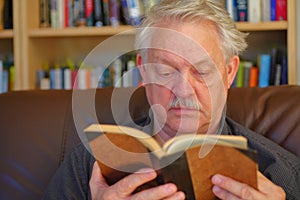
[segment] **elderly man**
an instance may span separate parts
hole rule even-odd
[[[226,117],[226,105],[227,91],[233,81],[238,69],[239,63],[238,54],[247,48],[245,41],[246,35],[238,31],[227,13],[212,0],[163,0],[152,8],[137,34],[136,47],[138,51],[137,62],[142,76],[146,94],[154,116],[153,129],[154,137],[162,144],[176,135],[189,133],[208,134],[221,134],[242,135],[248,138],[250,146],[259,152],[258,190],[219,174],[214,175],[211,180],[214,185],[212,190],[216,196],[223,199],[300,199],[299,159],[288,153],[266,139],[242,127]],[[77,148],[66,160],[51,183],[44,199],[58,198],[99,199],[185,199],[185,194],[177,189],[175,184],[169,183],[134,193],[135,189],[147,182],[153,180],[157,175],[153,169],[142,169],[122,179],[113,185],[109,186],[102,175],[99,167],[92,156],[83,148]],[[58,187],[61,183],[65,183]]]

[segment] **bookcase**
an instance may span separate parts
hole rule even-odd
[[[130,26],[108,27],[61,28],[63,29],[39,28],[39,0],[13,0],[14,22],[14,29],[10,30],[0,31],[0,53],[7,51],[12,51],[14,55],[15,67],[15,90],[35,89],[36,71],[47,62],[50,64],[63,63],[68,56],[76,62],[83,60],[94,47],[109,37],[124,31],[134,29]],[[296,84],[297,69],[296,64],[296,0],[288,0],[288,21],[282,21],[254,23],[240,22],[236,23],[238,29],[250,33],[248,39],[249,49],[241,56],[247,59],[255,60],[255,56],[260,53],[266,53],[273,45],[283,47],[287,49],[288,57],[288,84]],[[125,36],[130,40],[134,41],[134,30],[132,33]]]

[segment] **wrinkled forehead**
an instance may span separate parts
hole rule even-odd
[[[201,44],[200,42],[190,36],[178,31],[172,29],[156,27],[146,27],[148,28],[143,28],[140,40],[142,42],[138,45],[139,49],[143,49],[146,50],[147,54],[155,55],[155,57],[163,56],[168,54],[176,56],[183,59],[192,64],[202,62],[204,61],[208,63],[214,64],[207,51]]]

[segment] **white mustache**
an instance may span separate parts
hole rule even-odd
[[[193,99],[188,98],[184,98],[184,99],[176,97],[177,98],[175,98],[170,102],[169,107],[169,108],[180,107],[178,106],[183,106],[187,108],[193,109],[200,110],[200,106],[199,102]]]

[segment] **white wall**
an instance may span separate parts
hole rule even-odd
[[[300,0],[297,0],[296,3],[296,8],[297,12],[296,13],[297,29],[297,84],[300,85],[300,11],[299,13],[300,7]]]

